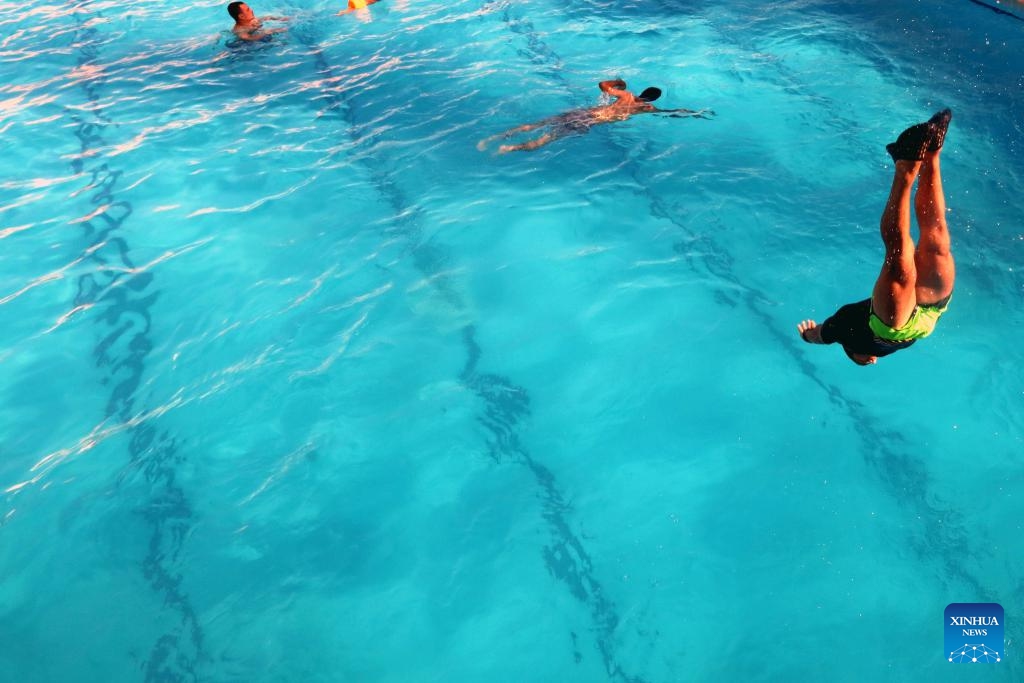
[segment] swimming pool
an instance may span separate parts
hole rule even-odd
[[[1002,682],[1022,679],[1015,653],[1023,595],[1019,489],[1022,481],[1021,225],[1022,21],[974,3],[593,1],[410,3],[384,0],[364,15],[335,18],[331,3],[254,4],[257,13],[292,14],[288,36],[265,45],[231,46],[221,3],[0,3],[0,131],[6,152],[0,182],[0,491],[0,672],[14,681],[832,680],[961,680],[967,673],[943,660],[942,611],[949,602],[999,602],[1007,611],[1007,657],[984,674]],[[866,295],[882,258],[876,227],[892,170],[883,144],[943,105],[955,111],[943,164],[959,276],[953,305],[933,338],[870,369],[853,367],[837,349],[804,346],[794,324]],[[478,153],[475,142],[504,129],[598,101],[596,82],[621,75],[632,87],[661,86],[663,107],[713,108],[714,120],[637,117],[525,154]]]

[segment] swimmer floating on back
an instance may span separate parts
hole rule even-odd
[[[268,16],[257,18],[251,8],[245,2],[231,2],[227,7],[228,13],[236,22],[232,29],[233,33],[242,40],[249,41],[260,41],[265,40],[272,34],[286,31],[283,27],[268,29],[262,29],[262,21],[276,21],[280,22],[289,21],[289,17],[279,16]]]
[[[611,104],[575,110],[533,123],[520,126],[480,141],[477,145],[478,150],[483,151],[491,141],[540,128],[549,129],[542,136],[521,144],[500,146],[498,152],[503,153],[517,151],[531,151],[568,135],[587,133],[592,126],[624,120],[636,114],[649,113],[662,113],[679,118],[686,117],[709,118],[715,114],[709,110],[696,111],[685,109],[662,110],[650,104],[661,96],[661,90],[654,87],[647,88],[638,96],[626,90],[627,86],[622,79],[599,82],[600,91],[616,98]]]
[[[860,366],[876,364],[878,358],[909,347],[918,339],[929,335],[950,301],[955,277],[955,266],[950,246],[939,158],[952,113],[946,108],[926,122],[908,128],[887,149],[895,163],[895,173],[889,197],[880,221],[881,236],[885,247],[885,258],[870,299],[843,306],[819,327],[814,320],[803,320],[796,328],[805,342],[816,344],[840,343],[849,358]],[[915,180],[919,182],[914,204],[919,231],[916,248],[910,233],[911,194]]]

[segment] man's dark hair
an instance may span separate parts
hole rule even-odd
[[[660,98],[662,91],[656,87],[648,87],[636,98],[648,102],[652,102]]]
[[[232,19],[237,20],[240,13],[240,8],[245,3],[241,2],[232,2],[227,6],[227,10]]]

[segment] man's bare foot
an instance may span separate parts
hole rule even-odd
[[[800,322],[797,326],[798,331],[802,339],[807,343],[820,344],[824,343],[821,338],[821,330],[817,325],[815,321],[809,319]]]

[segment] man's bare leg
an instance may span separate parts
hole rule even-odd
[[[558,138],[558,136],[552,133],[547,133],[539,138],[517,145],[503,145],[499,147],[499,153],[505,153],[515,151],[532,151],[549,143]]]
[[[882,322],[891,327],[899,327],[908,321],[916,304],[916,285],[915,248],[910,232],[910,208],[912,188],[921,168],[921,161],[898,160],[896,166],[893,181],[888,200],[880,221],[880,230],[885,249],[885,259],[872,293],[872,309]]]
[[[548,125],[548,119],[534,123],[521,125],[498,134],[489,137],[482,140],[477,143],[477,150],[484,151],[489,143],[500,138],[508,138],[518,133],[526,132]]]
[[[922,164],[915,202],[915,209],[920,232],[915,258],[917,274],[916,297],[919,304],[935,304],[952,293],[955,276],[955,264],[950,248],[950,239],[946,218],[946,208],[943,191],[940,164],[940,152],[936,151],[925,158]]]

